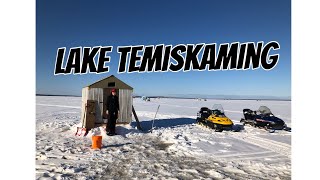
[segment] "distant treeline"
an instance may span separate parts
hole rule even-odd
[[[36,96],[57,96],[70,97],[82,97],[79,95],[59,95],[45,94],[36,94]]]
[[[168,96],[148,96],[146,97],[153,98],[163,98],[180,99],[203,99],[220,100],[248,100],[265,101],[291,101],[291,99],[266,99],[248,98],[204,98],[190,97],[186,97]],[[79,95],[61,95],[43,94],[36,94],[36,96],[53,96],[70,97],[82,97]],[[137,95],[133,95],[133,98],[141,98],[144,96]]]
[[[205,99],[218,100],[248,100],[265,101],[291,101],[291,99],[265,99],[249,98],[205,98],[189,97],[184,97],[168,96],[148,96],[146,97],[153,98],[163,98],[180,99],[203,99],[201,100]],[[141,98],[144,96],[135,95],[132,97],[137,98]]]

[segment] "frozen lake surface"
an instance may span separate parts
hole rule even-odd
[[[291,126],[291,101],[266,101],[244,100],[214,100],[200,101],[193,99],[171,99],[167,98],[157,99],[152,98],[149,103],[138,98],[134,98],[133,104],[143,127],[145,131],[141,132],[137,130],[135,120],[129,125],[118,125],[116,128],[118,135],[110,137],[105,135],[103,128],[96,128],[95,131],[100,131],[103,137],[103,148],[99,150],[91,150],[91,132],[85,137],[74,136],[76,129],[80,122],[81,110],[81,97],[36,96],[36,178],[41,179],[107,179],[111,178],[120,179],[246,179],[291,179],[291,132],[279,131],[270,133],[262,129],[254,128],[250,126],[244,126],[242,131],[238,132],[227,131],[215,132],[211,129],[195,124],[196,113],[203,105],[210,108],[215,104],[222,104],[226,115],[237,125],[241,126],[240,122],[243,108],[257,109],[262,105],[269,107],[274,114],[284,120],[289,127]],[[156,128],[152,133],[147,131],[151,126],[158,104],[160,108],[154,124]]]

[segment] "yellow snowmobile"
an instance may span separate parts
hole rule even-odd
[[[198,123],[203,124],[213,129],[218,132],[222,132],[224,130],[233,130],[233,123],[229,118],[225,116],[224,111],[221,105],[219,104],[215,104],[212,109],[212,110],[206,107],[202,107],[198,113],[197,114],[197,119],[196,119]]]

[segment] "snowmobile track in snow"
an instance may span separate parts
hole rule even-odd
[[[232,134],[231,137],[238,139],[247,143],[249,143],[263,148],[277,153],[287,157],[290,158],[291,156],[291,145],[268,139],[256,136],[253,136],[249,135],[245,136],[238,134]]]

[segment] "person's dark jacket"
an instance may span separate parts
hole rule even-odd
[[[114,95],[116,96],[110,95],[107,100],[107,102],[106,107],[109,112],[118,112],[119,110],[119,103],[118,96]]]

